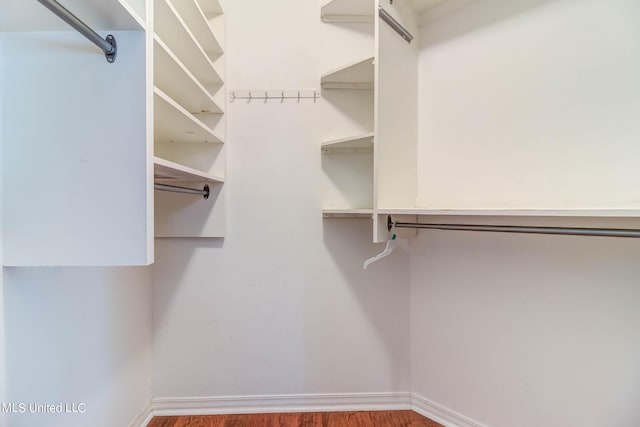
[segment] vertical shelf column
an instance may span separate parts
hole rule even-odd
[[[156,181],[166,184],[168,179],[174,185],[195,188],[206,182],[210,189],[209,199],[195,198],[182,194],[157,191],[155,195],[155,237],[223,237],[226,233],[226,212],[224,192],[224,181],[226,173],[224,74],[224,18],[219,3],[215,0],[155,0],[154,67],[154,120],[156,171]]]

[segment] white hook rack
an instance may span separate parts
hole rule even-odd
[[[265,103],[269,100],[279,100],[283,104],[285,99],[296,99],[299,103],[301,99],[313,99],[314,103],[321,97],[321,93],[319,90],[311,89],[289,89],[274,89],[272,90],[257,89],[253,90],[230,90],[229,99],[231,103],[238,99],[246,99],[248,103],[254,100],[260,100]]]

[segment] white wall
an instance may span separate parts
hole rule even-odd
[[[638,86],[640,28],[635,20],[640,2],[620,0],[498,2],[474,2],[449,17],[424,21],[421,60],[420,196],[424,204],[464,207],[514,203],[513,207],[549,205],[556,206],[637,205],[638,173],[630,158],[638,154]],[[411,334],[412,386],[415,393],[492,427],[525,426],[605,426],[628,427],[640,425],[640,333],[640,291],[639,242],[632,239],[512,235],[464,232],[428,231],[411,242]],[[554,154],[551,158],[538,157],[545,152]],[[435,99],[444,102],[437,109]]]
[[[640,156],[640,85],[636,82],[640,71],[640,29],[635,18],[640,14],[640,2],[633,0],[529,0],[510,2],[497,0],[449,2],[467,5],[448,15],[432,13],[424,16],[421,30],[418,206],[438,208],[640,208],[637,190],[640,181],[634,159]]]
[[[5,331],[4,314],[4,291],[2,274],[0,274],[0,402],[6,402],[5,385],[5,380],[6,376],[5,371],[5,342],[4,335]],[[4,37],[0,32],[0,164],[2,164],[3,146],[4,148],[3,139],[3,107],[5,98],[3,95],[3,79]],[[0,172],[0,224],[2,224],[3,214],[2,202],[3,186],[3,174]],[[2,265],[3,257],[3,238],[1,230],[0,232],[0,265]],[[4,414],[0,412],[0,425],[6,425],[7,422]]]
[[[86,412],[82,414],[29,413],[28,405],[25,414],[12,414],[7,427],[47,426],[52,427],[84,427],[89,425],[103,427],[126,426],[149,404],[151,397],[151,315],[150,268],[4,268],[4,309],[6,352],[6,375],[7,401],[13,403],[86,404]]]
[[[640,335],[637,330],[640,323],[640,266],[637,259],[640,243],[633,239],[512,235],[485,233],[432,231],[423,233],[411,245],[411,327],[413,392],[491,427],[528,426],[594,426],[630,427],[640,425],[640,410],[637,403],[640,399]]]
[[[408,391],[408,258],[396,253],[384,264],[362,271],[362,262],[382,249],[371,244],[371,222],[367,220],[325,220],[321,219],[322,179],[320,140],[332,138],[330,122],[323,121],[337,106],[323,98],[314,105],[313,100],[256,102],[237,101],[228,105],[228,180],[229,230],[225,240],[157,239],[154,273],[154,398],[325,393]],[[349,60],[350,55],[342,51],[337,32],[360,34],[357,29],[324,27],[319,19],[319,2],[292,0],[235,0],[222,3],[227,17],[228,89],[319,88],[321,70],[330,70]],[[362,46],[356,40],[351,47],[358,58],[368,54],[356,51]]]

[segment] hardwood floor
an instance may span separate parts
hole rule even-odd
[[[404,411],[339,412],[268,414],[232,415],[154,417],[148,427],[371,427],[384,427],[388,426],[399,427],[443,427],[443,426],[410,410]]]

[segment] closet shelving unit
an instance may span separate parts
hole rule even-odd
[[[374,156],[373,163],[373,209],[322,209],[325,218],[350,217],[356,218],[373,217],[373,242],[383,242],[389,238],[388,217],[399,223],[463,224],[547,227],[588,227],[638,228],[640,209],[573,209],[569,208],[527,209],[502,208],[491,203],[476,209],[463,209],[430,208],[429,201],[418,197],[418,121],[418,18],[418,14],[432,10],[434,17],[449,13],[463,6],[442,0],[333,0],[325,3],[321,10],[322,20],[327,23],[352,23],[373,22],[375,32],[372,79],[356,78],[358,74],[362,76],[365,62],[356,61],[322,76],[322,88],[356,89],[362,81],[372,82],[374,97],[374,128],[371,138]],[[322,152],[338,155],[337,153],[356,153],[363,142],[357,137],[322,142]],[[383,8],[401,28],[395,28],[378,16],[378,8]],[[415,229],[405,228],[395,231],[406,236],[415,235]],[[411,44],[402,36],[402,28],[414,36]]]
[[[102,51],[37,1],[0,0],[0,15],[0,83],[4,108],[0,128],[0,137],[3,148],[3,264],[7,266],[94,266],[145,265],[153,262],[153,174],[150,76],[148,38],[150,11],[145,0],[66,0],[61,3],[101,37],[114,35],[118,48],[114,64],[106,61]],[[25,197],[23,185],[31,188],[46,187],[38,197]],[[33,105],[47,113],[33,125]]]
[[[220,237],[225,235],[225,207],[224,186],[226,167],[224,107],[224,16],[217,0],[64,0],[62,4],[102,38],[113,34],[118,47],[115,63],[107,63],[102,51],[37,1],[0,0],[0,89],[4,106],[0,124],[0,138],[5,154],[3,160],[3,264],[9,266],[93,266],[146,265],[153,262],[154,237]],[[154,190],[154,183],[201,189],[206,184],[210,189],[208,199]],[[37,197],[25,197],[23,185],[35,189],[45,183],[48,189]],[[35,127],[31,123],[33,104],[47,112]]]
[[[345,136],[321,142],[321,152],[323,156],[323,163],[331,163],[333,168],[329,175],[336,188],[333,193],[341,190],[347,194],[336,195],[332,194],[324,201],[323,218],[373,218],[373,199],[372,190],[374,133],[372,127],[361,133],[345,132]],[[356,59],[323,74],[320,79],[322,89],[326,91],[341,91],[345,96],[358,98],[362,101],[373,93],[375,78],[375,56],[370,54]],[[321,20],[327,24],[359,24],[372,29],[374,19],[374,10],[375,2],[371,0],[332,0],[324,3],[321,8]],[[372,36],[371,47],[375,43]]]
[[[225,166],[223,106],[224,94],[218,95],[224,83],[218,62],[223,53],[223,48],[212,26],[213,21],[220,18],[222,11],[217,1],[185,0],[154,0],[154,100],[155,182],[166,183],[168,176],[172,178],[171,182],[196,183],[215,183],[218,194],[209,201],[193,204],[182,195],[170,194],[156,194],[156,237],[224,237],[224,198],[219,196],[224,179]],[[177,212],[188,218],[187,222],[200,221],[203,227],[193,234],[194,229],[172,217]],[[202,163],[201,158],[209,159],[208,163]]]

